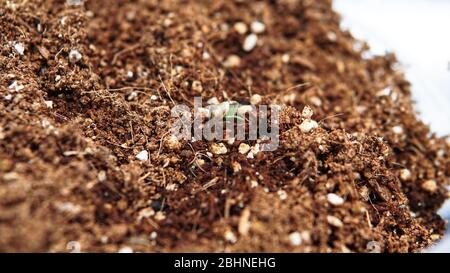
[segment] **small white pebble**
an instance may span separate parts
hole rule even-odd
[[[239,56],[232,54],[234,55],[229,55],[223,63],[224,67],[229,68],[239,67],[241,63],[241,58]]]
[[[321,99],[315,96],[311,97],[310,96],[309,100],[312,104],[318,107],[322,106],[322,102]]]
[[[130,247],[126,246],[121,248],[120,248],[118,252],[119,253],[133,253],[133,249]]]
[[[105,182],[107,180],[107,176],[105,171],[103,170],[101,171],[97,174],[98,181],[99,180],[101,182]]]
[[[41,124],[43,128],[49,128],[51,127],[51,123],[46,119],[42,119],[44,120],[41,120]]]
[[[308,133],[312,131],[314,129],[318,128],[318,123],[316,121],[308,119],[305,119],[300,126],[301,131],[304,133]]]
[[[220,155],[226,154],[228,151],[226,147],[223,143],[213,143],[210,149],[213,154]]]
[[[170,183],[166,185],[165,189],[168,191],[175,191],[177,189],[177,185],[173,183]]]
[[[55,78],[55,82],[59,82],[61,80],[61,76],[60,75],[56,75]]]
[[[68,17],[64,16],[60,19],[60,24],[63,26],[65,26],[67,18]],[[61,32],[58,36],[60,39],[62,37],[62,33]]]
[[[210,54],[206,51],[205,50],[202,54],[203,61],[204,60],[209,60],[210,58]]]
[[[430,235],[431,240],[436,241],[440,239],[441,239],[441,235],[437,234],[434,234]]]
[[[136,155],[136,158],[141,161],[146,161],[150,158],[149,157],[148,151],[144,150],[140,152]]]
[[[277,193],[281,201],[282,200],[286,200],[288,196],[287,195],[286,191],[282,190],[278,190],[278,191]]]
[[[365,106],[359,105],[361,106],[356,106],[356,110],[359,114],[363,114],[367,109]]]
[[[134,77],[134,73],[132,71],[128,71],[127,73],[127,77],[129,78],[133,78]]]
[[[260,152],[260,144],[256,143],[258,144],[256,144],[251,148],[251,152],[255,154],[255,155]]]
[[[335,42],[337,39],[337,34],[334,32],[331,31],[327,33],[327,38],[331,41]]]
[[[69,241],[66,245],[66,249],[72,253],[80,253],[81,251],[81,246],[80,242],[76,241]]]
[[[225,240],[233,244],[237,242],[237,239],[235,235],[232,231],[228,230],[224,233],[224,236]]]
[[[165,219],[166,217],[164,213],[165,212],[159,211],[158,211],[155,216],[154,219],[158,221],[161,221]]]
[[[233,172],[236,173],[240,172],[242,169],[242,167],[239,162],[232,162],[231,167],[232,165]]]
[[[335,227],[339,228],[343,227],[343,225],[342,221],[338,218],[334,216],[328,215],[327,218],[327,222],[331,225]]]
[[[10,94],[8,94],[4,96],[4,98],[7,102],[8,101],[12,100],[13,96]]]
[[[285,63],[289,63],[290,59],[290,55],[286,53],[282,55],[281,58],[282,62]]]
[[[53,101],[49,100],[48,100],[44,101],[44,102],[47,108],[52,109],[53,107]]]
[[[137,96],[138,98],[138,93],[134,91],[133,91],[127,96],[127,100],[129,101],[133,101]]]
[[[24,51],[25,49],[24,45],[20,42],[16,42],[14,45],[14,48],[16,52],[20,55],[24,55]]]
[[[55,205],[57,209],[61,212],[76,214],[80,213],[82,209],[81,208],[80,206],[75,204],[71,202],[64,202],[60,203],[56,203]]]
[[[253,105],[257,105],[261,103],[262,99],[261,95],[257,94],[254,94],[250,99],[250,103]]]
[[[329,203],[335,206],[340,206],[344,204],[344,199],[341,197],[333,193],[329,193],[327,196],[327,199]]]
[[[395,134],[399,135],[403,134],[404,131],[402,126],[394,126],[392,129],[392,130]]]
[[[151,95],[150,99],[153,101],[157,100],[158,98],[159,97],[155,95]]]
[[[239,146],[238,151],[239,149],[239,153],[244,154],[248,153],[249,152],[251,148],[248,144],[244,143],[241,143]]]
[[[153,231],[152,233],[151,231],[150,238],[151,240],[155,240],[156,239],[158,235],[157,232]]]
[[[238,22],[234,24],[233,29],[237,32],[242,35],[246,33],[247,33],[248,29],[247,25],[243,22]]]
[[[74,49],[72,49],[69,53],[69,61],[72,63],[76,63],[82,59],[82,55],[81,54],[78,50]]]
[[[253,157],[260,152],[260,144],[254,144],[256,145],[252,147],[250,151],[247,155],[247,158],[251,159],[255,158]]]
[[[423,189],[431,193],[433,193],[437,191],[438,187],[437,182],[434,180],[428,180],[424,182],[423,182],[421,186],[422,188]]]
[[[312,115],[313,117],[314,112],[311,107],[307,106],[306,105],[303,109],[302,113],[302,117],[306,119],[311,119]]]
[[[292,246],[300,246],[302,243],[302,237],[300,233],[298,232],[294,232],[290,234],[289,235],[289,239]]]
[[[100,237],[100,241],[103,245],[104,244],[108,243],[109,238],[107,237],[109,236],[102,236]]]
[[[24,89],[24,85],[18,84],[17,81],[14,81],[8,88],[8,89],[13,90],[17,92],[23,89]]]
[[[181,148],[182,144],[180,142],[177,136],[173,135],[171,135],[167,137],[164,144],[165,144],[166,147],[171,150],[177,150],[177,149]]]
[[[184,69],[183,66],[177,65],[173,71],[172,69],[173,76],[178,75],[176,74],[180,74],[182,73]]]
[[[371,241],[367,243],[366,247],[368,252],[371,253],[381,253],[381,244],[379,242],[375,241]]]
[[[163,21],[163,26],[168,27],[169,27],[173,24],[173,20],[169,18],[165,18]]]
[[[400,172],[400,177],[402,181],[406,181],[410,179],[411,177],[411,172],[407,169],[402,169]]]
[[[264,32],[266,28],[264,23],[260,21],[253,21],[250,27],[252,32],[256,34],[259,34]]]
[[[257,44],[258,39],[257,35],[252,33],[253,34],[249,34],[245,39],[243,45],[243,50],[247,52],[249,52],[253,50]]]
[[[155,211],[151,208],[147,207],[149,208],[145,208],[139,211],[138,215],[137,220],[140,221],[143,219],[145,219],[151,217],[155,215]]]

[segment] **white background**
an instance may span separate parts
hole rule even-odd
[[[405,69],[408,80],[412,83],[413,94],[417,103],[416,108],[421,114],[422,120],[442,136],[450,134],[450,4],[450,0],[335,0],[335,9],[343,15],[343,29],[350,29],[356,38],[368,41],[371,47],[371,52],[378,55],[383,54],[387,51],[396,53]]]
[[[342,28],[350,30],[356,38],[368,41],[371,48],[371,54],[382,55],[387,51],[396,53],[406,73],[407,78],[412,84],[413,97],[416,101],[416,109],[419,113],[422,120],[441,136],[450,135],[450,0],[334,0],[334,7],[343,17]],[[450,252],[450,233],[446,239],[432,251],[445,252]],[[440,212],[443,217],[450,220],[450,201]]]

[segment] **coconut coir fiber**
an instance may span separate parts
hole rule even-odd
[[[67,1],[57,0],[2,1],[0,5],[0,251],[130,251],[162,251],[399,252],[419,251],[437,241],[444,233],[445,223],[435,212],[448,197],[446,187],[450,173],[449,141],[435,136],[418,118],[413,108],[409,84],[401,72],[393,55],[367,57],[367,46],[339,28],[340,17],[332,10],[330,0],[228,1],[139,1]],[[247,103],[260,94],[263,104],[282,104],[280,120],[280,147],[274,152],[257,152],[252,159],[238,151],[242,143],[255,147],[256,141],[223,142],[227,150],[220,154],[210,154],[217,143],[205,141],[175,141],[168,133],[175,120],[170,115],[170,108],[177,103],[191,104],[194,96]],[[305,132],[301,130],[303,108],[307,105],[313,109],[318,128]],[[148,151],[148,160],[139,160],[136,156],[144,151]]]

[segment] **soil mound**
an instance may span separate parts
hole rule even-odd
[[[229,1],[138,1],[13,0],[0,3],[0,251],[157,251],[408,252],[419,251],[440,238],[444,234],[445,223],[435,212],[448,197],[446,187],[450,173],[450,141],[435,136],[417,117],[411,99],[410,86],[399,69],[394,55],[367,57],[367,46],[339,28],[340,20],[329,0]],[[194,96],[200,96],[206,101],[215,97],[219,102],[236,101],[242,104],[281,104],[279,148],[272,152],[257,151],[261,141],[180,141],[170,137],[170,129],[176,121],[170,110],[177,103],[192,106]],[[312,121],[304,108],[313,110],[314,126],[305,129],[305,121]]]

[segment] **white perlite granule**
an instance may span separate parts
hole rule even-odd
[[[140,152],[136,155],[136,158],[141,161],[146,161],[150,158],[149,157],[148,151],[144,150]]]
[[[318,123],[316,121],[309,119],[305,119],[300,126],[301,131],[304,133],[308,133],[314,129],[318,128]]]
[[[329,193],[327,196],[327,199],[329,203],[335,206],[339,206],[344,204],[344,199],[341,197],[333,193]]]
[[[82,59],[82,55],[81,54],[78,50],[72,49],[69,53],[69,61],[72,63],[76,63]]]
[[[294,232],[290,234],[289,235],[289,239],[292,246],[300,246],[302,243],[302,238],[300,233],[298,232]]]
[[[251,31],[256,34],[259,34],[264,32],[265,30],[265,24],[259,21],[253,21],[251,24]]]
[[[253,50],[256,46],[258,39],[257,35],[252,33],[253,34],[248,35],[245,39],[243,45],[243,50],[247,52],[249,52]]]
[[[213,143],[211,146],[211,151],[213,154],[220,155],[226,154],[228,151],[226,147],[223,143]]]
[[[20,55],[24,55],[24,51],[25,49],[24,45],[20,42],[16,42],[14,45],[14,48],[16,52]]]

